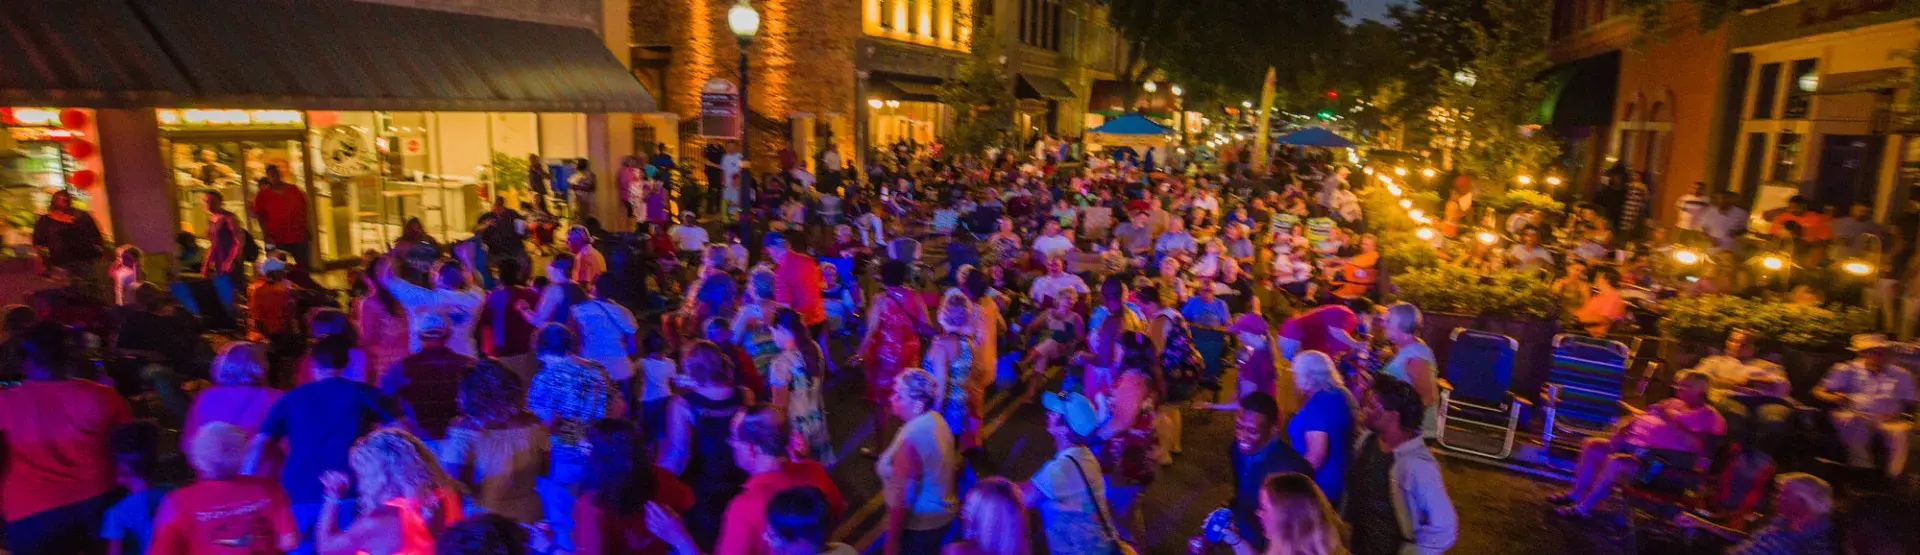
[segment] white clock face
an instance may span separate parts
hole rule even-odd
[[[327,128],[322,135],[319,153],[323,172],[329,175],[339,177],[356,177],[367,174],[373,167],[372,151],[364,133],[349,125],[334,125]]]

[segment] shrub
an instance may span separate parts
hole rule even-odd
[[[1505,270],[1486,273],[1451,264],[1435,264],[1429,267],[1410,269],[1394,275],[1395,300],[1412,303],[1426,311],[1474,316],[1533,319],[1547,318],[1556,311],[1555,299],[1548,291],[1548,282],[1534,273]]]
[[[1505,214],[1509,213],[1522,204],[1530,205],[1542,210],[1549,214],[1555,214],[1564,209],[1565,205],[1546,193],[1529,189],[1522,189],[1514,188],[1500,194],[1492,195],[1484,201],[1486,207],[1493,212],[1499,214]]]
[[[1751,329],[1764,335],[1768,341],[1783,347],[1813,351],[1833,351],[1843,349],[1852,335],[1872,332],[1875,326],[1870,314],[1864,308],[1836,305],[1818,307],[1743,298],[1729,295],[1708,295],[1698,297],[1669,299],[1662,302],[1663,316],[1660,326],[1662,336],[1676,341],[1712,344],[1721,343],[1732,329]]]

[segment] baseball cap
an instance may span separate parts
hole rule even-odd
[[[446,316],[438,313],[431,312],[421,315],[417,333],[421,339],[445,339],[451,335],[451,323]]]
[[[1062,415],[1062,420],[1073,433],[1083,436],[1091,436],[1100,424],[1096,410],[1091,402],[1084,396],[1079,393],[1059,393],[1049,392],[1042,399],[1043,406],[1047,411]]]

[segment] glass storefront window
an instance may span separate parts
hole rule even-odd
[[[95,212],[104,232],[111,232],[111,220],[105,213],[98,145],[92,110],[43,107],[0,107],[0,246],[0,257],[24,255],[31,241],[31,227],[40,214],[44,213],[53,193],[63,191],[71,194],[78,208]]]

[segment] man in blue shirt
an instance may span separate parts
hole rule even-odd
[[[1204,281],[1198,284],[1195,296],[1188,298],[1180,309],[1181,316],[1196,326],[1208,328],[1225,328],[1231,320],[1231,313],[1225,301],[1217,298],[1213,283]]]
[[[250,444],[245,469],[248,474],[255,473],[263,449],[268,444],[287,440],[288,450],[281,476],[302,540],[299,552],[312,552],[313,528],[321,511],[323,492],[319,477],[323,472],[336,471],[351,474],[348,463],[349,454],[355,442],[377,426],[394,422],[399,413],[392,401],[372,386],[339,375],[348,366],[353,348],[352,337],[334,334],[314,344],[311,355],[315,381],[294,388],[276,401]],[[350,522],[357,503],[343,503],[339,523],[344,527]]]
[[[1314,469],[1293,447],[1279,438],[1276,429],[1279,417],[1279,409],[1275,398],[1263,392],[1253,392],[1242,398],[1234,430],[1234,443],[1228,450],[1233,469],[1235,489],[1229,504],[1239,536],[1258,552],[1264,552],[1267,544],[1263,527],[1256,514],[1260,503],[1260,490],[1269,475],[1291,472],[1311,475]]]

